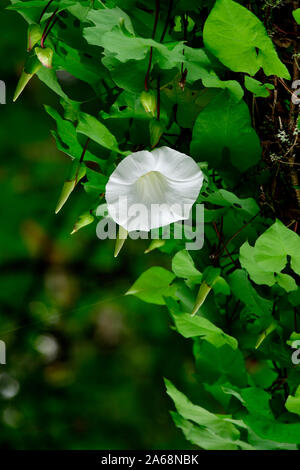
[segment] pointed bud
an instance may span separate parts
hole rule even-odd
[[[269,327],[260,334],[257,340],[255,347],[255,349],[258,349],[267,336],[273,332],[277,327],[277,322],[274,320],[269,326]]]
[[[89,211],[80,215],[74,226],[73,231],[72,229],[71,235],[72,235],[77,232],[82,228],[90,224],[94,221],[94,217]]]
[[[73,162],[69,178],[68,179],[64,184],[56,207],[55,212],[57,214],[65,204],[76,185],[85,175],[86,173],[86,167],[79,164],[78,160],[77,160]]]
[[[13,101],[15,102],[22,92],[34,74],[28,74],[23,71],[19,80],[13,97]]]
[[[65,181],[59,198],[55,211],[55,214],[57,214],[61,209],[64,205],[67,200],[74,189],[76,184],[74,179],[70,181]]]
[[[165,245],[166,241],[166,240],[159,239],[156,239],[152,240],[149,246],[144,252],[146,254],[152,251]]]
[[[148,91],[143,91],[140,96],[141,102],[144,108],[147,113],[151,113],[154,117],[155,116],[156,106],[156,98],[152,91],[146,92]]]
[[[207,296],[209,293],[212,287],[208,285],[205,281],[203,281],[200,286],[197,296],[195,304],[192,312],[191,315],[194,316],[205,301]]]
[[[34,46],[39,42],[42,37],[43,33],[43,31],[39,25],[35,24],[31,24],[28,29],[27,42],[27,50],[30,51],[31,51]]]
[[[152,120],[149,125],[150,139],[151,147],[154,148],[158,143],[163,133],[165,128],[161,123],[160,121],[156,120]]]
[[[115,246],[114,257],[117,257],[123,246],[128,235],[128,231],[124,228],[121,226],[119,226],[119,231],[117,237]]]
[[[216,282],[220,275],[221,270],[219,268],[215,268],[211,266],[208,266],[204,271],[202,277],[202,282],[200,286],[194,307],[191,315],[194,316],[205,301],[209,293]]]
[[[31,54],[28,58],[25,64],[24,69],[19,80],[14,94],[13,101],[15,102],[22,92],[30,80],[34,75],[41,67],[41,63],[39,61],[36,56]]]
[[[51,48],[47,47],[48,48],[43,48],[37,47],[35,50],[37,56],[42,65],[46,67],[47,68],[52,68],[53,52],[53,51]]]

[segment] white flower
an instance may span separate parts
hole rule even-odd
[[[123,159],[111,175],[106,186],[106,197],[108,213],[114,221],[129,232],[137,230],[145,231],[164,226],[180,220],[188,219],[191,208],[197,198],[203,182],[203,175],[197,164],[191,157],[167,147],[162,147],[151,152],[147,151],[140,151],[132,154]]]

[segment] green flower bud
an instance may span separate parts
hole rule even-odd
[[[27,42],[27,50],[30,51],[31,51],[34,46],[39,42],[42,37],[43,32],[40,26],[35,24],[31,24],[28,29]]]
[[[52,68],[53,51],[51,48],[47,47],[48,48],[43,48],[37,47],[35,50],[37,56],[42,65],[46,67],[47,68]]]
[[[114,253],[114,257],[117,257],[123,246],[128,236],[128,231],[124,228],[121,226],[119,226],[119,230],[116,241]]]
[[[160,121],[156,120],[151,120],[149,126],[150,136],[150,140],[151,146],[152,148],[156,146],[158,143],[163,133],[165,128]]]
[[[77,183],[85,176],[86,172],[86,167],[80,164],[79,160],[74,160],[72,164],[68,180],[64,183],[57,205],[55,211],[56,215],[59,212],[66,202],[74,189]]]
[[[90,224],[94,221],[94,217],[89,211],[80,215],[74,226],[73,231],[72,229],[71,235],[75,233],[81,229],[82,228]]]
[[[156,98],[152,91],[149,92],[143,91],[140,98],[141,100],[141,102],[144,108],[147,113],[151,113],[154,117],[155,114],[156,108]]]
[[[40,62],[37,57],[33,54],[30,54],[27,59],[25,64],[24,69],[20,78],[17,85],[13,99],[14,103],[15,102],[22,92],[28,83],[34,75],[41,67],[42,66]]]
[[[203,304],[205,302],[206,298],[211,290],[218,279],[220,275],[221,270],[219,268],[215,268],[211,266],[209,266],[204,270],[202,278],[202,282],[200,286],[194,307],[192,312],[192,316],[196,314],[199,309]]]
[[[151,252],[152,251],[165,245],[166,241],[167,240],[159,239],[155,239],[153,240],[152,240],[149,246],[144,252],[146,254]]]

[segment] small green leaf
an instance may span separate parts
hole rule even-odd
[[[296,233],[284,226],[282,222],[277,221],[263,233],[257,240],[253,248],[246,242],[240,247],[240,263],[248,272],[252,280],[258,284],[264,284],[271,286],[277,283],[287,291],[296,290],[297,286],[290,276],[281,274],[287,263],[287,256],[291,257],[291,268],[298,274],[300,274],[300,238]]]
[[[232,349],[237,349],[238,344],[236,339],[224,333],[221,328],[219,328],[207,319],[198,315],[193,317],[188,313],[175,312],[172,308],[169,308],[170,311],[175,323],[177,331],[183,336],[187,338],[199,337],[211,343],[216,347],[220,347],[227,343]]]
[[[300,8],[296,8],[298,9],[295,9],[292,13],[296,22],[300,25]]]
[[[269,83],[264,84],[248,76],[245,76],[245,86],[249,91],[253,93],[255,97],[264,97],[266,98],[270,96],[270,94],[269,90],[273,90],[274,89],[274,85]]]
[[[172,269],[176,276],[182,278],[191,280],[194,282],[201,282],[202,276],[201,272],[196,269],[193,260],[191,256],[187,250],[182,250],[175,254],[172,260]]]
[[[45,48],[37,47],[35,48],[35,52],[39,60],[43,66],[49,69],[52,68],[53,52],[53,50],[49,47]]]
[[[39,42],[42,37],[43,31],[40,25],[35,24],[31,24],[28,28],[27,43],[27,50],[29,51]]]
[[[77,132],[85,135],[93,140],[103,147],[112,150],[116,151],[120,153],[118,146],[117,141],[114,135],[98,120],[94,116],[84,113],[80,113],[79,118],[79,123],[77,127]]]
[[[161,267],[151,267],[143,273],[126,293],[125,295],[134,295],[142,300],[146,302],[160,305],[164,305],[165,303],[164,297],[168,297],[173,295],[176,290],[176,286],[172,286],[169,284],[175,279],[175,275],[169,271]]]
[[[298,386],[296,392],[295,391],[295,396],[289,395],[285,404],[286,409],[290,412],[295,414],[300,415],[300,386]]]

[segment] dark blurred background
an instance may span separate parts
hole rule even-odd
[[[114,243],[98,241],[94,224],[72,236],[70,234],[76,219],[87,207],[87,196],[80,185],[60,213],[55,217],[54,210],[63,182],[67,176],[70,160],[56,149],[50,130],[55,125],[44,110],[42,104],[56,105],[56,97],[35,77],[16,103],[12,104],[12,97],[26,55],[26,24],[17,13],[4,10],[8,2],[2,0],[0,10],[0,79],[7,84],[7,105],[0,105],[0,210],[1,218],[0,241],[0,338],[7,344],[7,365],[0,365],[0,449],[188,449],[188,445],[171,420],[169,410],[172,406],[165,393],[163,376],[170,377],[179,388],[194,383],[191,344],[172,331],[166,309],[145,303],[123,294],[144,270],[154,264],[170,268],[165,255],[154,252],[144,256],[145,242],[128,242],[117,260],[113,256]]]

